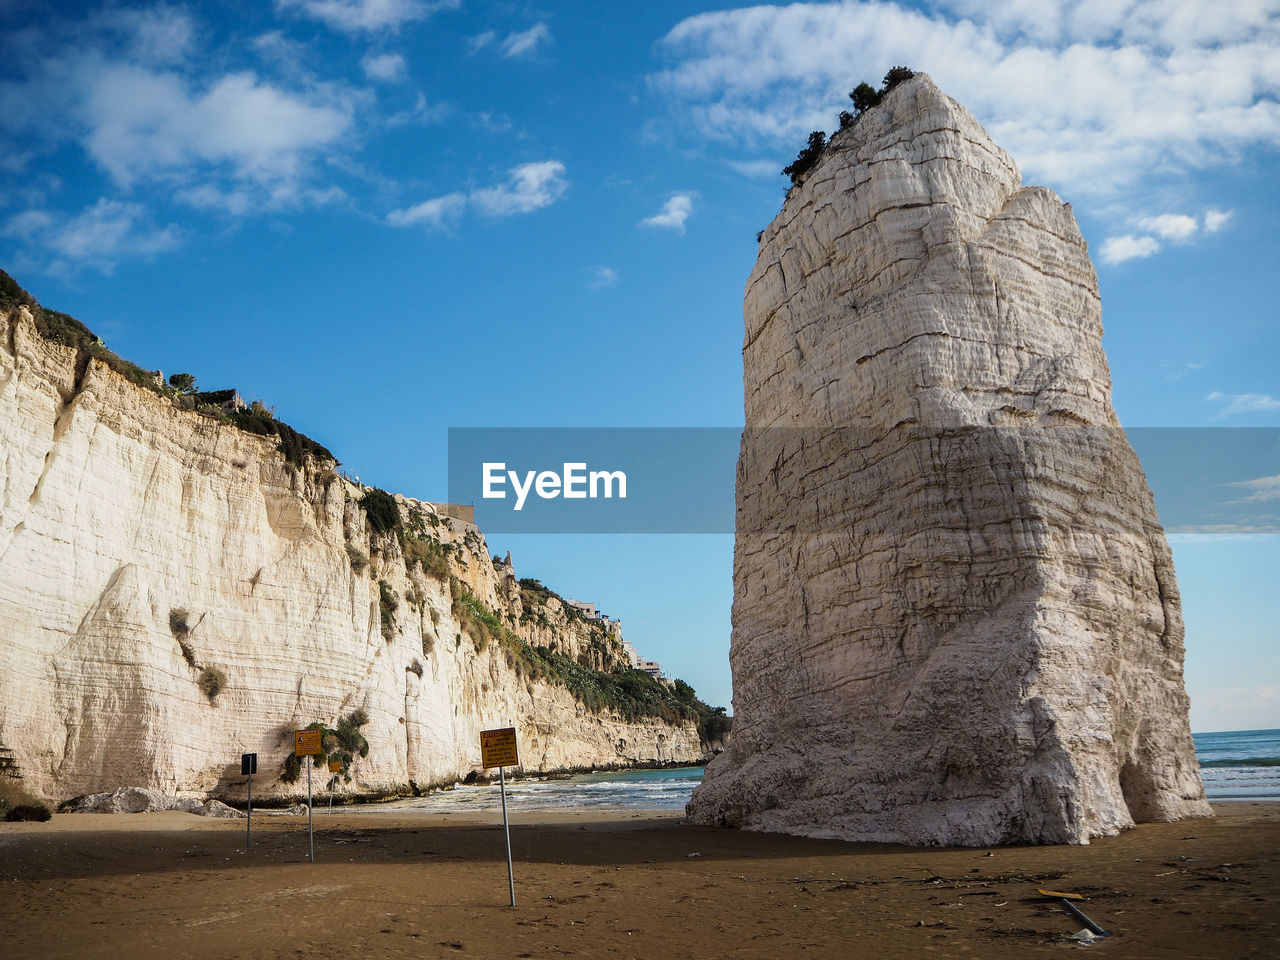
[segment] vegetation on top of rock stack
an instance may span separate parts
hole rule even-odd
[[[247,410],[226,411],[216,405],[200,402],[200,395],[194,393],[195,377],[189,374],[176,374],[169,384],[163,383],[156,375],[115,354],[83,323],[67,314],[44,308],[5,271],[0,270],[0,309],[26,306],[31,312],[37,332],[46,340],[73,348],[77,354],[77,375],[82,374],[90,359],[97,359],[132,383],[170,400],[175,406],[228,422],[247,432],[277,438],[279,449],[289,464],[304,466],[308,456],[337,463],[333,454],[320,444],[275,418],[258,400]]]
[[[895,66],[886,73],[879,91],[866,82],[861,83],[848,94],[857,112],[842,111],[839,116],[841,131],[850,127],[866,112],[880,103],[888,92],[898,85],[914,76],[914,71],[904,66]],[[792,184],[796,184],[801,177],[815,166],[829,142],[824,131],[814,131],[809,136],[808,143],[798,154],[796,160],[782,170],[782,174],[790,177]]]
[[[795,161],[783,169],[782,174],[790,177],[793,184],[816,164],[826,146],[826,135],[824,131],[812,131],[809,136],[807,146],[801,149]]]

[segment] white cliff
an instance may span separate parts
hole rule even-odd
[[[339,790],[378,795],[452,782],[479,767],[479,730],[516,725],[526,772],[700,759],[697,724],[588,708],[545,671],[522,638],[604,670],[622,656],[613,637],[565,611],[556,596],[521,588],[507,564],[491,560],[479,530],[427,504],[396,497],[406,535],[373,533],[360,502],[367,494],[324,462],[286,463],[274,438],[251,434],[135,385],[86,352],[41,338],[25,304],[0,309],[0,743],[31,790],[53,799],[125,786],[241,797],[240,753],[260,754],[254,796],[296,795],[301,787],[278,780],[295,729],[317,721],[329,727],[362,710],[367,756],[354,756]]]
[[[688,810],[696,821],[851,840],[983,845],[1007,842],[1084,842],[1144,822],[1210,815],[1193,752],[1182,673],[1184,631],[1171,556],[1144,476],[1112,408],[1096,277],[1071,209],[1047,188],[1021,186],[1018,168],[967,111],[918,73],[834,138],[764,233],[745,299],[744,381],[746,426],[739,465],[733,620],[734,737],[711,765]]]

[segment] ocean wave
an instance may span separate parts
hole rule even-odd
[[[1280,766],[1280,757],[1255,757],[1249,758],[1216,759],[1199,761],[1201,768],[1252,767],[1269,767]]]

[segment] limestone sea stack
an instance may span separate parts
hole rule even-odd
[[[1184,630],[1171,556],[1144,474],[1112,408],[1096,276],[1072,211],[1049,188],[1022,186],[1017,166],[966,110],[918,73],[835,137],[765,231],[745,296],[745,424],[738,471],[733,620],[734,735],[725,753],[712,762],[688,809],[694,821],[813,836],[919,844],[1080,843],[1142,823],[1210,815],[1193,751],[1182,672]]]

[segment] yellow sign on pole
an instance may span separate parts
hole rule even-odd
[[[500,783],[504,829],[507,851],[510,906],[515,907],[514,879],[505,787],[505,767],[519,765],[515,727],[481,731],[482,766],[486,769],[497,767],[500,773]]]
[[[319,755],[323,753],[322,740],[322,731],[317,729],[295,730],[295,756]]]
[[[328,761],[328,768],[330,773],[337,773],[341,772],[341,760],[332,759]]]
[[[519,765],[515,728],[510,727],[484,731],[480,733],[482,756],[482,765],[486,770],[495,767],[515,766]]]

